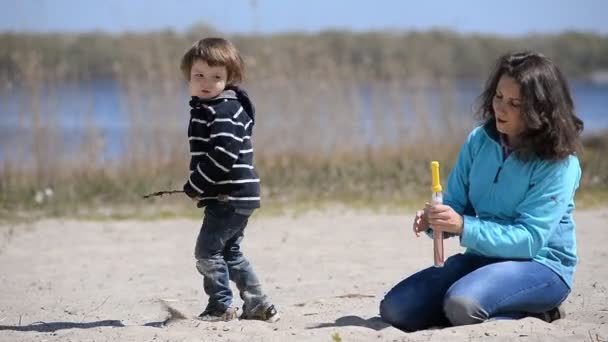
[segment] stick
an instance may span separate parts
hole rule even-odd
[[[165,191],[160,191],[152,193],[142,196],[144,199],[157,196],[162,197],[163,195],[170,194],[180,193],[184,193],[184,191],[182,190],[167,190]]]
[[[440,183],[439,166],[439,162],[435,161],[431,161],[432,185],[432,197],[431,204],[443,204],[442,187]],[[434,267],[443,267],[444,263],[443,232],[437,230],[433,230],[434,262]]]

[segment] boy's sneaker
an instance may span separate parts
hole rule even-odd
[[[273,323],[279,320],[280,316],[275,306],[271,304],[270,306],[264,309],[251,313],[246,313],[245,308],[243,313],[240,317],[240,319],[257,320],[266,321],[264,322]]]
[[[232,306],[227,308],[224,312],[211,310],[205,310],[195,318],[198,320],[209,322],[227,321],[231,321],[237,319],[238,308]]]
[[[562,306],[560,304],[559,306],[548,311],[540,314],[539,318],[544,321],[550,323],[557,320],[562,319],[566,317],[566,313]]]

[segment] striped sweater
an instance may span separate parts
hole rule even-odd
[[[213,99],[203,100],[197,97],[192,97],[188,133],[191,159],[190,164],[190,176],[183,189],[190,198],[200,198],[199,207],[219,200],[228,203],[236,208],[252,209],[260,207],[260,187],[259,178],[253,165],[253,149],[251,138],[254,123],[255,109],[246,92],[240,88],[230,87]]]

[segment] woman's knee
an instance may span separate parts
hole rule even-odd
[[[445,298],[443,308],[445,314],[451,325],[456,326],[474,324],[480,323],[488,319],[488,313],[483,309],[478,301],[472,298],[464,296],[452,296],[448,293]]]
[[[422,329],[417,325],[416,314],[412,315],[408,303],[387,295],[380,303],[380,315],[382,320],[401,330],[408,332],[416,331]]]
[[[394,302],[389,299],[390,298],[385,297],[380,303],[379,309],[381,318],[386,322],[392,324],[392,325],[399,320],[399,316],[400,316],[398,308]]]

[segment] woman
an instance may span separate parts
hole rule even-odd
[[[574,195],[579,183],[581,172],[577,156],[581,151],[580,135],[584,124],[575,114],[573,103],[565,78],[552,61],[541,54],[525,52],[505,55],[499,59],[481,94],[478,113],[485,123],[470,133],[460,152],[456,163],[449,177],[443,205],[428,205],[417,213],[413,225],[414,233],[436,230],[444,232],[445,236],[459,236],[461,246],[466,247],[466,252],[449,257],[442,268],[429,267],[405,279],[388,292],[380,306],[381,318],[403,331],[415,331],[431,327],[480,323],[490,319],[517,319],[532,315],[552,322],[564,314],[558,308],[570,292],[577,258],[576,253],[575,224],[572,215],[574,208]]]

